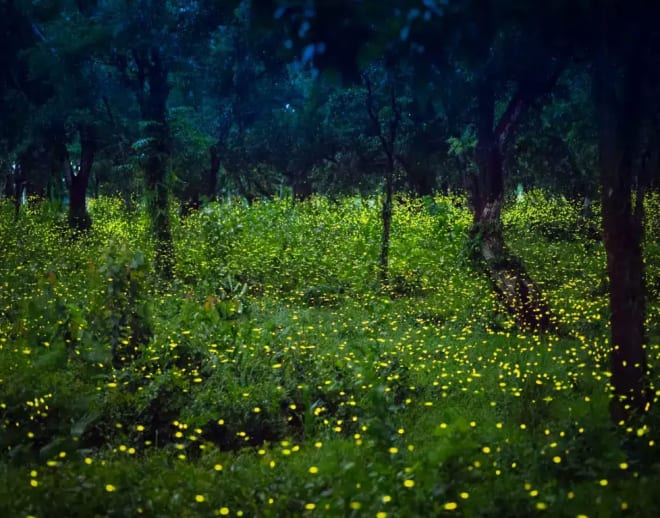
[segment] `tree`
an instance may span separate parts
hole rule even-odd
[[[464,87],[474,95],[473,121],[477,140],[475,154],[477,173],[469,178],[468,187],[474,218],[472,234],[479,254],[501,299],[523,328],[546,329],[550,326],[550,311],[540,291],[529,278],[521,261],[510,253],[504,243],[500,218],[504,197],[502,154],[530,103],[549,91],[557,80],[565,64],[559,31],[544,17],[553,15],[552,8],[524,7],[508,0],[476,0],[444,7],[435,2],[408,2],[380,5],[342,1],[329,6],[322,2],[314,2],[315,9],[302,10],[295,7],[280,7],[277,12],[295,27],[309,27],[308,31],[298,30],[297,44],[302,50],[302,61],[312,61],[322,69],[337,68],[349,78],[365,57],[385,53],[389,62],[409,61],[423,81],[434,67],[444,69],[451,67],[463,70]],[[342,44],[325,39],[330,26],[342,33]],[[503,99],[506,105],[501,117],[496,118],[497,103]]]
[[[203,49],[208,37],[231,12],[235,2],[225,2],[221,5],[208,1],[192,3],[184,1],[163,3],[144,0],[133,2],[119,0],[108,5],[104,17],[115,25],[112,53],[113,61],[125,86],[133,92],[140,111],[142,131],[142,138],[139,143],[153,229],[156,245],[156,269],[162,277],[167,279],[173,276],[174,253],[169,220],[169,195],[168,174],[172,148],[172,140],[168,109],[168,102],[171,90],[170,73],[185,68],[198,59],[195,53]]]
[[[29,51],[38,43],[37,34],[22,4],[14,1],[8,1],[0,4],[0,117],[3,123],[0,129],[0,141],[6,164],[5,193],[13,197],[15,206],[15,217],[18,217],[22,196],[31,181],[36,180],[37,175],[33,174],[32,167],[35,163],[34,157],[40,147],[34,142],[30,142],[29,129],[32,106],[44,104],[52,94],[50,86],[31,76],[28,55]]]
[[[388,101],[386,119],[382,121],[381,112],[376,106],[374,89],[369,72],[364,73],[364,79],[366,90],[366,110],[386,159],[384,179],[382,210],[382,234],[379,261],[379,275],[382,285],[388,285],[388,270],[391,226],[393,207],[393,200],[395,173],[395,169],[397,161],[397,144],[402,116],[400,103],[397,99],[397,88],[394,75],[391,70],[385,70],[385,78],[381,81],[388,92]]]
[[[611,364],[614,395],[611,407],[612,418],[617,422],[647,410],[650,403],[646,382],[645,287],[642,251],[644,191],[649,177],[649,162],[644,158],[650,144],[657,154],[656,130],[660,84],[656,61],[660,47],[660,37],[655,22],[660,14],[657,3],[644,1],[622,2],[614,0],[597,4],[591,13],[595,22],[591,49],[593,53],[592,75],[593,97],[598,123],[598,141],[604,242],[607,255],[607,270],[610,282],[611,332],[612,353]]]
[[[30,64],[32,76],[37,77],[50,86],[52,94],[46,103],[33,109],[34,118],[37,122],[36,130],[46,142],[52,156],[53,168],[50,175],[56,186],[64,179],[68,194],[68,219],[70,227],[76,230],[85,230],[91,226],[91,220],[86,207],[87,192],[100,139],[104,132],[101,127],[105,121],[102,116],[103,105],[102,99],[107,97],[107,66],[103,64],[108,36],[107,31],[92,19],[89,6],[81,3],[61,2],[58,9],[42,13],[38,8],[29,14],[38,26],[39,41],[30,54]],[[72,163],[72,149],[78,157],[77,163]]]

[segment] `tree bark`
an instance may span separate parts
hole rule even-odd
[[[170,225],[169,202],[169,193],[166,176],[170,152],[170,139],[166,106],[170,88],[167,81],[168,72],[163,62],[159,49],[153,48],[146,52],[134,52],[133,56],[138,70],[138,84],[137,95],[145,125],[145,135],[148,140],[144,169],[146,184],[149,194],[149,208],[155,242],[155,268],[160,277],[164,279],[172,279],[175,259]]]
[[[91,219],[86,207],[86,196],[90,177],[95,155],[96,147],[95,135],[92,127],[88,125],[82,125],[79,129],[81,152],[78,174],[68,174],[69,199],[70,199],[68,215],[69,226],[74,230],[83,231],[91,228]],[[70,169],[69,156],[65,157],[66,162],[65,166]]]
[[[611,187],[604,180],[603,185],[602,208],[604,241],[607,257],[607,270],[610,283],[611,339],[612,348],[611,359],[612,383],[615,397],[612,402],[611,413],[613,420],[618,422],[633,413],[645,411],[649,400],[646,384],[647,367],[645,349],[645,294],[644,273],[642,254],[642,237],[643,233],[641,210],[634,210],[632,206],[630,192],[626,193]]]
[[[647,410],[650,400],[646,380],[647,368],[645,346],[646,337],[644,322],[646,314],[645,287],[642,251],[643,221],[643,185],[636,165],[636,156],[640,151],[643,106],[641,48],[634,47],[626,52],[611,45],[611,30],[619,27],[618,16],[609,4],[600,11],[600,38],[592,76],[594,97],[599,131],[598,135],[603,234],[607,258],[607,271],[610,282],[611,336],[611,363],[613,394],[610,410],[612,420],[617,423]],[[635,194],[635,180],[639,186]]]
[[[501,220],[501,215],[504,199],[504,188],[502,158],[500,149],[501,141],[500,135],[493,129],[495,100],[492,83],[486,80],[480,84],[478,94],[478,113],[476,159],[478,172],[469,185],[470,203],[473,210],[473,224],[471,235],[477,246],[479,259],[485,266],[498,296],[520,328],[541,331],[549,330],[551,323],[551,313],[543,294],[530,278],[521,260],[514,256],[505,245]],[[517,108],[505,110],[505,115],[518,117],[520,112],[519,99],[514,99]],[[501,122],[498,126],[510,133],[512,121],[505,124]]]
[[[393,200],[395,165],[397,160],[396,147],[397,136],[401,119],[401,109],[396,97],[396,88],[395,79],[390,71],[387,71],[387,80],[389,88],[389,101],[392,112],[385,131],[378,116],[371,81],[368,74],[363,75],[366,91],[366,106],[368,115],[375,129],[380,143],[386,158],[386,164],[384,188],[384,196],[381,213],[382,225],[382,231],[378,270],[381,286],[387,286],[389,282],[389,257],[391,226],[393,210]]]

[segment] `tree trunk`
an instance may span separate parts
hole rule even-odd
[[[604,24],[598,53],[593,69],[593,86],[599,130],[599,150],[603,235],[607,258],[607,270],[610,283],[611,334],[611,379],[614,395],[610,407],[611,418],[616,423],[648,410],[649,398],[646,381],[647,367],[645,349],[645,290],[642,248],[643,226],[643,189],[638,189],[634,202],[634,181],[641,181],[635,166],[637,154],[640,150],[642,111],[641,71],[638,51],[629,57],[620,54],[610,47],[607,28],[616,25],[614,12],[602,11]],[[616,64],[624,64],[620,69]]]
[[[631,206],[631,194],[609,188],[603,183],[602,207],[604,240],[607,256],[607,270],[610,282],[611,336],[612,349],[611,360],[612,382],[615,396],[611,408],[612,418],[617,422],[625,418],[631,413],[644,411],[649,400],[646,391],[646,378],[647,365],[644,347],[645,339],[645,304],[642,249],[642,219],[640,210],[634,211]]]
[[[138,99],[143,119],[146,123],[145,135],[148,140],[144,169],[153,234],[155,238],[155,266],[160,278],[169,279],[173,278],[174,258],[174,249],[170,227],[169,200],[169,192],[167,184],[167,170],[170,154],[170,138],[167,120],[167,101],[170,89],[167,81],[168,72],[163,62],[158,48],[153,48],[147,52],[135,52],[134,56],[142,82],[139,86]]]
[[[549,329],[551,322],[550,310],[542,293],[529,277],[522,262],[509,251],[505,245],[501,220],[501,214],[504,198],[502,160],[498,135],[493,129],[494,117],[494,94],[492,84],[485,80],[479,87],[476,160],[478,171],[476,177],[470,179],[469,189],[470,199],[474,218],[471,236],[477,243],[479,260],[485,265],[496,292],[503,303],[521,328],[542,331]]]
[[[383,227],[379,261],[379,276],[382,285],[387,285],[389,280],[389,256],[390,242],[391,226],[393,210],[393,194],[394,172],[394,164],[391,158],[390,158],[385,179],[384,192],[384,198],[382,208],[382,223]]]
[[[149,126],[147,133],[152,140],[144,167],[146,184],[148,191],[148,205],[151,218],[152,229],[155,239],[155,262],[156,270],[163,279],[169,279],[173,278],[174,250],[170,228],[169,199],[169,193],[166,183],[167,161],[169,156],[168,133],[166,123],[152,122]]]
[[[368,115],[377,133],[378,138],[387,161],[387,167],[385,173],[384,196],[381,215],[382,219],[382,232],[379,262],[379,279],[382,286],[387,287],[389,280],[389,257],[391,226],[393,210],[393,199],[395,166],[399,156],[396,152],[398,131],[401,120],[401,109],[396,96],[396,83],[394,75],[388,69],[387,76],[389,91],[389,102],[392,113],[386,126],[380,121],[376,107],[371,81],[368,74],[363,75],[366,91],[366,106]]]
[[[95,136],[92,127],[84,124],[79,130],[81,151],[80,166],[77,174],[70,174],[68,183],[70,203],[69,204],[68,219],[69,225],[73,230],[83,231],[91,228],[91,219],[87,211],[86,204],[86,195],[94,159],[96,148]],[[68,155],[64,158],[69,161]]]

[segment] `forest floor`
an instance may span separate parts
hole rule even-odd
[[[318,199],[292,204],[290,200],[212,205],[185,218],[172,217],[176,257],[175,280],[166,283],[156,280],[151,263],[153,248],[145,214],[125,211],[120,200],[101,198],[90,202],[94,230],[74,238],[65,230],[62,212],[49,204],[29,204],[15,224],[10,204],[0,204],[0,516],[378,516],[660,516],[660,413],[656,404],[635,424],[613,425],[609,420],[607,279],[598,216],[585,221],[577,204],[537,191],[509,204],[503,217],[508,242],[546,293],[559,330],[543,335],[521,332],[497,301],[486,278],[470,264],[467,232],[471,219],[460,196],[397,200],[393,221],[389,287],[377,285],[380,214],[377,199]],[[648,323],[652,391],[660,396],[660,197],[648,198],[645,253],[649,294]]]

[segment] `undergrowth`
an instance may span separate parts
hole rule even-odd
[[[658,516],[657,409],[633,426],[612,426],[609,420],[607,284],[603,246],[592,230],[600,225],[596,216],[588,221],[572,203],[536,191],[519,203],[510,203],[503,217],[508,242],[546,293],[554,313],[568,332],[559,336],[521,333],[490,291],[487,282],[465,259],[470,216],[453,198],[398,199],[393,217],[390,286],[382,290],[377,281],[380,216],[377,199],[349,198],[333,201],[319,196],[301,204],[282,199],[247,206],[239,201],[211,205],[182,219],[172,216],[176,256],[176,278],[165,287],[154,276],[148,223],[142,211],[125,213],[119,200],[102,198],[89,203],[95,227],[83,235],[72,235],[63,227],[63,216],[47,204],[29,203],[15,224],[11,204],[0,202],[0,513],[4,516],[293,516],[302,515],[361,516],[527,516],[546,513],[556,516]],[[648,356],[655,373],[660,355],[657,226],[660,200],[650,195],[647,202]]]

